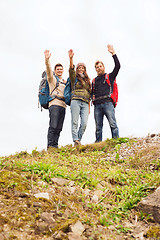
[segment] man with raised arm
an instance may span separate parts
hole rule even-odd
[[[62,64],[59,63],[55,65],[54,70],[55,75],[54,77],[53,72],[51,67],[50,60],[51,54],[49,50],[45,50],[44,53],[45,57],[45,61],[47,76],[47,78],[49,86],[50,94],[53,99],[53,100],[49,102],[49,119],[50,117],[48,132],[48,137],[47,135],[48,140],[47,145],[47,149],[50,148],[58,148],[58,142],[60,134],[62,130],[65,114],[66,105],[64,99],[64,90],[66,81],[62,79],[63,72],[63,68]],[[58,76],[59,82],[57,79]]]
[[[96,142],[98,142],[102,141],[103,120],[104,116],[106,116],[110,126],[112,137],[113,138],[118,138],[119,136],[119,131],[116,120],[115,115],[114,103],[111,97],[111,91],[113,91],[113,85],[120,68],[120,64],[117,56],[112,45],[108,45],[108,50],[112,55],[115,64],[114,68],[112,72],[108,74],[109,82],[110,80],[110,85],[107,83],[104,63],[100,61],[96,61],[95,65],[95,69],[97,73],[97,77],[92,81],[92,99],[94,106],[94,115],[96,127]]]

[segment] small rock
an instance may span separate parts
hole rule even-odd
[[[104,226],[100,225],[97,226],[98,232],[103,233],[104,233],[104,232],[106,228]]]
[[[38,202],[33,202],[33,207],[42,207],[42,204]]]
[[[88,189],[84,189],[83,192],[84,195],[88,196],[90,192],[90,190]]]
[[[108,210],[112,208],[113,207],[109,204],[106,204],[104,205],[107,210],[108,208]]]
[[[67,236],[68,235],[61,231],[57,232],[56,232],[52,235],[52,239],[58,240],[67,239],[68,239]]]
[[[39,220],[38,225],[36,231],[36,232],[39,231],[37,232],[42,232],[42,233],[48,230],[48,224],[47,223],[42,221],[41,223]]]
[[[155,167],[153,165],[149,165],[151,166],[149,167],[151,171],[154,170]]]
[[[71,240],[83,240],[81,236],[75,233],[70,232],[69,234],[68,232],[68,239]]]
[[[43,212],[40,216],[40,218],[44,221],[48,223],[54,223],[55,221],[53,218],[53,213]]]
[[[69,180],[68,180],[61,178],[53,178],[50,180],[54,183],[55,183],[60,186],[63,186],[68,184]]]
[[[142,232],[138,234],[132,234],[131,237],[132,235],[135,239],[140,240],[144,240],[145,239],[144,236],[144,232]]]
[[[73,182],[75,181],[70,181],[69,184],[70,187],[73,187],[75,183]]]
[[[134,226],[132,223],[127,221],[127,222],[124,223],[124,226],[127,228],[133,228]]]
[[[71,214],[71,210],[67,208],[66,208],[63,214],[64,219],[65,218],[69,218],[67,217]]]
[[[142,240],[146,238],[143,237],[146,230],[147,228],[148,230],[148,225],[142,222],[138,222],[140,223],[138,224],[133,228],[131,229],[134,231],[131,231],[131,237],[133,237],[138,240]]]
[[[14,193],[16,197],[19,197],[24,198],[28,196],[28,194],[18,191],[14,191],[16,192]]]
[[[67,192],[68,190],[69,194],[73,194],[75,192],[76,188],[74,187],[67,187]]]
[[[47,185],[47,183],[43,181],[39,181],[38,184],[38,185],[42,186],[43,185]]]
[[[70,231],[78,235],[81,235],[85,230],[84,226],[83,225],[80,221],[78,221],[74,224],[70,225],[69,230],[70,228]]]
[[[125,169],[126,172],[129,172],[131,170],[129,169]]]
[[[150,137],[152,138],[156,136],[156,134],[151,134]]]
[[[99,199],[97,195],[93,195],[92,199],[91,199],[93,203],[94,201],[94,203],[98,202],[98,198]]]
[[[98,189],[103,189],[103,187],[99,182],[96,187]]]
[[[112,225],[111,225],[107,228],[110,230],[115,230],[115,227]]]
[[[105,193],[101,190],[96,190],[94,193],[94,195],[98,195],[96,196],[100,197]]]
[[[50,198],[49,199],[49,194],[45,192],[41,192],[41,193],[34,194],[35,197],[38,198],[43,198],[49,200]]]

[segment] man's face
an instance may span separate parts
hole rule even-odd
[[[55,73],[58,77],[62,77],[64,69],[63,71],[63,67],[59,66],[57,66],[54,72],[55,72]]]
[[[96,71],[98,76],[103,75],[105,72],[105,68],[103,64],[102,63],[98,63],[95,67]]]

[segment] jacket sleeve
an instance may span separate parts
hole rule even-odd
[[[113,56],[114,61],[115,65],[115,66],[113,70],[109,75],[109,76],[111,83],[113,83],[118,73],[121,66],[120,67],[120,63],[116,54],[114,55]]]
[[[53,75],[52,69],[51,66],[49,59],[47,60],[45,60],[46,69],[47,75],[47,79],[49,83],[51,83],[56,86],[56,79]]]
[[[69,76],[71,83],[71,85],[72,89],[75,82],[76,77],[76,73],[74,68],[69,68]]]
[[[91,87],[91,97],[92,99],[94,94],[93,91],[93,82],[92,80]]]

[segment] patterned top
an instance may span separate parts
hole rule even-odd
[[[52,93],[52,95],[56,95],[57,97],[64,98],[64,92],[65,84],[63,83],[63,79],[58,79],[60,80],[59,83],[58,87],[55,89],[53,93],[52,92],[53,90],[56,86],[57,81],[53,74],[51,66],[49,59],[45,60],[47,76],[47,78],[49,85],[50,93]],[[56,105],[66,108],[66,105],[64,101],[57,98],[54,98],[53,100],[49,102],[49,107],[53,105]]]
[[[78,81],[75,85],[76,74],[75,70],[71,68],[69,70],[69,76],[71,81],[71,85],[73,92],[72,96],[72,100],[81,100],[85,102],[89,103],[90,99],[90,96],[89,87],[88,83],[84,81],[84,82],[83,86],[79,80]]]

